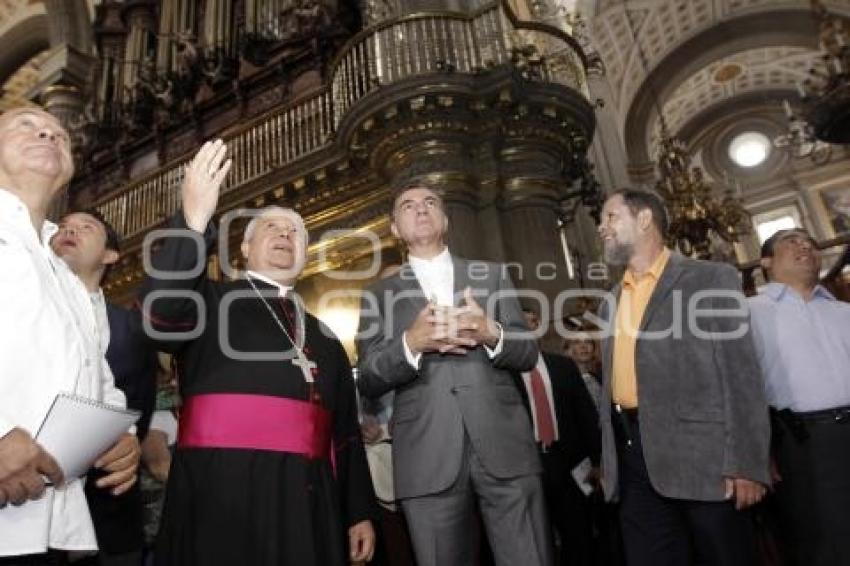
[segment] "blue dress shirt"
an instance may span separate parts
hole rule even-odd
[[[817,286],[810,301],[806,301],[793,289],[781,283],[769,283],[759,295],[749,299],[755,346],[764,377],[768,403],[778,409],[789,408],[796,412],[815,411],[850,405],[850,304],[838,301],[823,287]]]

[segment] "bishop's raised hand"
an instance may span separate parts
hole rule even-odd
[[[186,166],[184,179],[181,188],[184,215],[188,226],[193,230],[203,233],[216,209],[221,186],[233,163],[230,159],[224,160],[228,148],[220,138],[213,141],[205,142],[190,163]]]

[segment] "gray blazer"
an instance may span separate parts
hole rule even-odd
[[[717,290],[740,293],[741,287],[736,270],[730,265],[693,260],[673,252],[654,290],[639,327],[641,333],[672,331],[663,339],[638,338],[636,346],[636,369],[638,386],[641,439],[650,480],[656,491],[666,497],[714,502],[724,498],[724,477],[733,476],[768,483],[769,420],[761,374],[752,343],[747,304],[742,295],[738,299],[707,297],[689,306],[696,293]],[[606,498],[610,500],[618,496],[617,456],[611,414],[613,338],[609,336],[602,343],[604,381],[599,410],[602,433],[602,465]],[[738,338],[724,340],[700,336],[699,332],[727,333],[743,325],[746,330]],[[598,314],[613,327],[616,316],[604,302]],[[709,309],[739,309],[737,313],[708,314]],[[689,311],[694,314],[696,309],[704,309],[693,324],[689,323]],[[620,285],[612,291],[619,302]],[[676,316],[682,319],[681,325],[673,323]]]
[[[499,479],[539,473],[541,468],[530,424],[510,371],[523,371],[535,366],[538,354],[536,342],[526,328],[517,299],[513,295],[499,297],[494,303],[493,317],[503,326],[505,337],[502,351],[492,360],[481,346],[462,356],[449,354],[427,353],[423,355],[418,370],[410,365],[404,354],[403,334],[427,302],[411,268],[406,264],[397,275],[380,281],[366,289],[362,303],[359,332],[356,342],[359,360],[358,390],[367,397],[376,397],[395,389],[394,412],[391,421],[395,491],[397,498],[408,498],[441,492],[452,485],[460,470],[466,434],[485,469]],[[513,288],[503,265],[468,261],[453,257],[455,299],[457,303],[465,286],[471,286],[481,307],[497,291],[512,293]]]

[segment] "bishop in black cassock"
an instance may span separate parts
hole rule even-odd
[[[183,405],[178,444],[170,473],[156,557],[157,564],[337,566],[370,559],[375,538],[370,521],[376,514],[375,499],[359,430],[353,380],[348,359],[340,341],[295,299],[290,289],[305,263],[307,236],[302,219],[293,211],[272,206],[257,213],[246,230],[242,250],[249,268],[244,278],[228,283],[212,281],[193,267],[206,264],[206,251],[216,237],[209,225],[229,162],[223,163],[225,148],[220,141],[205,144],[188,168],[182,191],[184,209],[171,224],[183,233],[164,238],[162,247],[152,257],[152,267],[139,296],[149,324],[158,333],[164,347],[176,354]]]

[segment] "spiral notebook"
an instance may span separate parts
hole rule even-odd
[[[114,445],[119,439],[138,419],[141,413],[134,410],[125,409],[66,393],[60,393],[56,397],[38,431],[36,440],[56,461],[62,470],[66,479],[84,476],[96,459]]]

